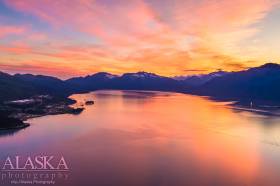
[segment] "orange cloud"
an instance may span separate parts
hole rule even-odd
[[[4,45],[0,45],[0,52],[3,52],[15,54],[25,54],[31,52],[31,48],[27,45],[23,43],[16,43],[11,46]]]
[[[29,40],[35,42],[40,40],[47,41],[31,50],[22,51],[22,55],[28,55],[28,59],[35,61],[42,60],[51,61],[54,68],[58,68],[62,64],[72,65],[74,68],[69,69],[85,73],[91,73],[91,71],[102,70],[119,73],[142,70],[149,71],[165,75],[179,75],[183,73],[195,73],[195,71],[185,71],[189,69],[207,69],[211,71],[222,67],[228,70],[236,70],[259,63],[261,59],[256,59],[252,56],[242,56],[246,49],[240,45],[240,41],[247,41],[262,29],[255,24],[262,21],[265,17],[280,1],[274,0],[203,0],[197,1],[171,0],[132,0],[128,1],[116,0],[112,1],[92,0],[58,0],[54,1],[50,0],[5,0],[6,4],[18,11],[30,14],[37,17],[51,25],[54,32],[58,30],[74,30],[78,39],[81,35],[91,38],[98,38],[101,42],[92,44],[85,44],[75,43],[75,35],[72,42],[52,40],[44,35],[30,36]],[[21,49],[9,49],[2,47],[2,51],[19,53]],[[49,46],[52,42],[60,46]],[[64,47],[59,43],[66,42]],[[75,66],[78,62],[80,66]],[[71,71],[66,73],[73,74]],[[4,36],[6,32],[2,31]]]

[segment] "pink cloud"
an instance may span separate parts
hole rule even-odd
[[[51,0],[43,0],[39,1],[33,0],[28,0],[24,1],[18,0],[5,1],[8,5],[20,11],[27,12],[37,16],[55,26],[70,26],[79,30],[85,32],[99,36],[104,39],[121,35],[123,36],[123,33],[138,34],[145,34],[148,32],[155,32],[157,25],[153,25],[153,28],[149,28],[149,23],[152,23],[152,13],[145,3],[139,0],[123,1],[112,1],[107,4],[102,1],[88,0],[71,0],[73,1],[61,0],[55,1],[55,3]]]
[[[30,41],[34,41],[32,42],[37,41],[44,41],[48,39],[48,36],[46,34],[37,32],[35,33],[30,33],[26,36],[27,38],[26,39]]]
[[[250,25],[262,19],[277,1],[263,0],[239,0],[235,1],[229,0],[217,1],[212,0],[190,1],[177,0],[171,1],[166,0],[158,1],[150,1],[136,0],[124,1],[118,0],[114,1],[90,0],[56,0],[55,2],[51,0],[27,0],[23,1],[19,0],[6,0],[5,2],[10,6],[20,11],[27,12],[37,16],[55,26],[69,26],[84,32],[92,34],[100,37],[109,44],[118,45],[136,43],[140,41],[144,37],[154,36],[166,34],[176,34],[181,33],[198,35],[202,33],[209,32],[233,31]]]
[[[8,26],[0,25],[0,38],[2,38],[9,35],[14,35],[23,34],[26,30],[26,28],[25,27],[15,26]]]
[[[127,1],[121,0],[55,0],[5,0],[5,3],[16,10],[36,16],[42,20],[47,22],[56,29],[69,29],[77,31],[77,35],[84,33],[88,36],[92,35],[100,39],[102,44],[98,47],[86,46],[80,48],[74,45],[67,48],[58,48],[52,53],[46,53],[46,56],[67,60],[92,61],[95,59],[111,62],[107,65],[115,66],[115,62],[125,62],[130,69],[140,69],[143,61],[149,61],[154,64],[150,68],[155,72],[165,64],[169,69],[164,70],[174,73],[178,72],[187,67],[195,68],[196,65],[202,65],[204,69],[210,68],[216,63],[214,68],[221,66],[225,63],[238,63],[238,56],[230,57],[237,54],[240,49],[239,42],[247,39],[253,36],[261,30],[254,24],[263,20],[268,13],[276,6],[279,1],[275,0],[200,0],[196,1],[178,0],[131,0]],[[39,35],[30,36],[30,40],[44,40],[48,39],[45,35]],[[90,69],[92,63],[86,62],[86,67]],[[119,65],[119,69],[127,69],[123,65]],[[11,52],[14,49],[4,49]],[[41,50],[41,54],[45,53]]]
[[[19,72],[22,73],[41,74],[49,75],[52,76],[56,76],[60,73],[59,77],[66,79],[70,76],[74,76],[81,75],[74,67],[64,65],[52,66],[48,65],[51,63],[49,61],[35,60],[31,60],[27,61],[22,61],[17,63],[11,64],[1,64],[0,62],[0,67],[3,71],[14,74]]]
[[[19,43],[17,42],[9,45],[0,45],[0,52],[10,53],[15,54],[26,54],[31,52],[32,51],[31,47],[24,43],[19,42]]]

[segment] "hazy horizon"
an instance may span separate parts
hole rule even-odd
[[[190,74],[183,74],[175,76],[163,76],[159,74],[151,72],[143,71],[125,72],[121,74],[115,74],[108,72],[103,71],[91,73],[83,75],[71,76],[72,77],[63,78],[56,76],[45,74],[28,73],[20,72],[11,73],[11,72],[3,70],[4,71],[0,70],[0,72],[6,73],[10,75],[22,74],[23,75],[27,74],[36,75],[50,76],[53,77],[63,80],[65,80],[77,77],[84,77],[94,75],[100,73],[107,73],[113,75],[119,76],[119,77],[125,74],[130,73],[142,73],[140,72],[146,73],[150,73],[164,77],[175,78],[173,77],[188,76],[193,76],[206,75],[211,73],[220,72],[218,71],[229,72],[236,72],[243,71],[241,70],[232,71],[228,71],[221,69],[215,69],[217,70],[208,73]],[[262,66],[266,64],[271,64],[269,63],[276,64],[280,65],[279,63],[275,63],[269,62],[267,63],[265,63],[259,66],[252,67],[248,67],[248,68],[242,70],[246,70],[247,70],[251,68],[254,68]]]

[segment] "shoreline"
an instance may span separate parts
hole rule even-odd
[[[80,114],[84,109],[83,107],[75,108],[70,106],[76,103],[76,101],[67,97],[68,98],[60,98],[48,96],[42,97],[44,96],[35,96],[31,98],[23,100],[9,101],[1,105],[0,106],[0,119],[2,120],[2,124],[0,126],[0,131],[7,130],[13,130],[22,129],[30,126],[30,124],[25,122],[29,119],[41,117],[50,115],[71,114]]]
[[[26,128],[30,126],[30,124],[29,123],[25,123],[22,125],[12,127],[2,128],[0,126],[0,131],[9,130],[17,130]]]
[[[5,108],[12,112],[6,116],[7,118],[14,119],[14,123],[11,121],[7,121],[14,124],[11,124],[11,126],[3,127],[0,126],[0,130],[13,130],[22,129],[30,126],[30,124],[24,122],[30,119],[35,118],[52,115],[69,114],[79,114],[86,108],[82,107],[75,108],[70,105],[74,105],[77,101],[70,98],[71,94],[68,98],[54,98],[49,96],[47,99],[42,99],[38,102],[34,104],[28,105],[23,104],[19,102],[21,104],[10,105],[6,106],[0,105],[0,108],[5,111]],[[248,101],[240,100],[224,99],[220,99],[216,97],[207,96],[199,95],[189,92],[168,91],[164,91],[160,90],[159,92],[182,93],[180,94],[189,95],[203,97],[216,102],[228,102],[229,108],[238,111],[244,111],[256,113],[266,115],[280,116],[280,110],[280,106],[276,105],[255,105],[251,108],[248,104]],[[124,89],[123,91],[158,91],[156,90],[128,90]],[[90,91],[79,93],[75,94],[84,94],[97,91],[95,90],[94,91]],[[112,90],[118,90],[116,89],[109,89]]]

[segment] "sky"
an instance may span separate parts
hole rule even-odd
[[[75,76],[82,76],[99,72],[107,72],[115,74],[122,74],[128,72],[146,71],[166,76],[172,76],[196,74],[203,74],[219,70],[232,71],[242,70],[269,62],[280,63],[280,0],[0,0],[0,71],[11,73],[27,73],[49,75],[59,77],[64,79]]]

